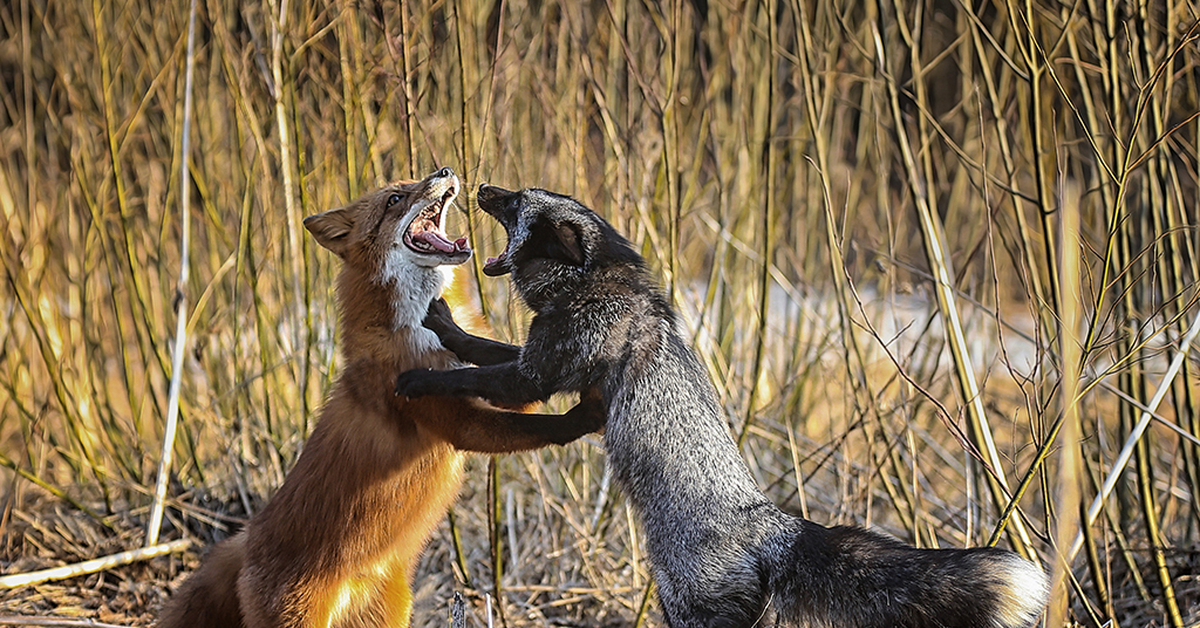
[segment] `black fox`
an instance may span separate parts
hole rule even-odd
[[[631,245],[597,214],[568,197],[536,189],[513,192],[485,184],[478,192],[479,206],[503,225],[509,238],[505,251],[485,264],[484,272],[492,277],[510,273],[516,290],[534,313],[524,348],[469,336],[456,326],[445,307],[435,302],[425,320],[453,353],[480,367],[445,371],[410,371],[399,375],[397,393],[412,397],[434,394],[478,396],[505,404],[543,400],[558,392],[597,390],[608,410],[605,443],[613,473],[640,514],[665,618],[672,627],[749,627],[757,624],[802,627],[1022,627],[1034,624],[1048,596],[1047,578],[1040,568],[1011,552],[993,548],[922,550],[859,527],[828,527],[784,513],[758,490],[729,434],[704,369],[679,332],[673,310]]]

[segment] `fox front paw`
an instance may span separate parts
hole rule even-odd
[[[580,435],[593,433],[598,434],[603,434],[606,424],[607,414],[599,407],[585,407],[577,406],[567,412],[563,419],[569,422],[573,422],[579,429]]]
[[[433,394],[437,376],[437,372],[429,369],[413,369],[401,373],[397,378],[394,390],[395,395],[410,398],[422,397]]]
[[[450,307],[444,298],[439,297],[431,302],[422,325],[435,332],[443,342],[448,339],[458,337],[465,332],[454,322]]]
[[[608,413],[607,408],[597,390],[593,389],[581,394],[579,402],[564,415],[564,419],[578,426],[581,430],[581,434],[592,433],[603,433],[606,424]]]

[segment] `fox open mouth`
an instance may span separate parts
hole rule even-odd
[[[422,255],[447,255],[452,256],[472,253],[465,236],[451,240],[443,230],[445,210],[453,201],[457,194],[458,185],[453,185],[437,200],[432,202],[419,213],[410,224],[403,237],[404,244],[411,250]]]
[[[482,268],[485,275],[494,277],[506,274],[512,270],[508,257],[509,253],[508,244],[506,241],[506,248],[497,256],[488,258]]]

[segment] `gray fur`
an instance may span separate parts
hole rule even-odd
[[[598,394],[608,409],[605,444],[614,475],[641,517],[664,612],[671,627],[743,627],[770,622],[785,626],[834,627],[919,626],[1016,628],[1031,625],[1042,611],[1048,591],[1042,570],[1008,551],[988,548],[961,550],[919,550],[879,534],[855,527],[830,528],[783,513],[759,491],[728,432],[706,373],[678,330],[674,313],[634,249],[602,218],[570,198],[540,190],[512,192],[484,185],[479,191],[480,206],[505,226],[509,239],[507,251],[484,266],[489,276],[511,273],[514,287],[535,313],[524,348],[504,345],[466,335],[443,312],[433,308],[425,321],[460,358],[484,366],[440,372],[411,371],[400,376],[396,392],[412,396],[428,394],[476,395],[501,403],[528,403],[562,391]]]

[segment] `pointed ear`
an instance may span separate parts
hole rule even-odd
[[[344,257],[348,237],[353,228],[354,224],[351,211],[345,207],[330,210],[304,218],[304,225],[312,234],[318,243],[340,257]]]
[[[584,263],[584,257],[582,237],[578,230],[571,223],[563,222],[553,226],[553,230],[555,237],[555,241],[549,249],[551,254],[573,265],[582,267]]]

